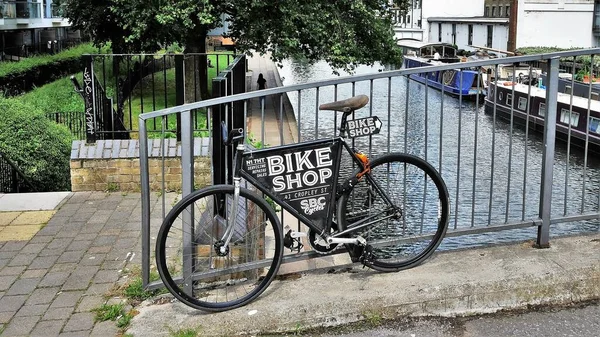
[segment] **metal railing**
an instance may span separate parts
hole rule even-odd
[[[105,91],[106,98],[110,100],[113,111],[111,119],[120,120],[128,135],[137,139],[138,127],[138,115],[149,111],[181,105],[188,101],[196,101],[201,100],[203,92],[210,93],[212,85],[211,79],[235,60],[236,55],[229,53],[204,53],[174,54],[112,54],[86,55],[85,65],[90,74]],[[124,133],[94,122],[94,137],[88,137],[89,142],[95,139],[119,139]],[[193,123],[195,132],[207,132],[206,108],[193,111],[194,117]],[[168,137],[179,137],[179,116],[173,115],[165,121]],[[90,100],[93,115],[92,120],[102,120],[101,112],[108,109],[99,103],[94,92]],[[162,121],[152,120],[146,129],[153,134],[160,134]],[[207,63],[207,75],[208,81],[200,79],[198,62]],[[193,76],[186,76],[183,69],[188,69]]]
[[[54,54],[66,49],[76,46],[85,41],[80,38],[71,38],[69,39],[63,39],[48,41],[32,44],[24,44],[17,46],[3,46],[0,50],[0,61],[19,61],[23,58],[31,57],[35,55],[44,54]]]
[[[11,159],[7,157],[4,153],[0,152],[0,193],[13,193],[36,192],[35,188]]]
[[[562,119],[563,95],[558,93],[559,70],[560,60],[591,56],[592,72],[597,71],[594,67],[594,55],[600,53],[600,49],[585,50],[513,57],[380,72],[262,90],[172,107],[139,115],[142,196],[143,278],[145,286],[156,287],[158,283],[149,283],[151,239],[168,209],[162,192],[162,210],[159,202],[152,205],[149,184],[148,131],[145,126],[179,114],[182,122],[182,179],[184,195],[190,193],[194,185],[193,158],[194,141],[192,111],[196,109],[207,109],[209,118],[215,109],[235,103],[243,104],[244,129],[248,130],[248,117],[262,114],[263,120],[265,110],[260,97],[280,99],[287,95],[292,103],[297,124],[297,140],[302,141],[333,136],[338,120],[335,113],[318,111],[320,104],[361,94],[370,96],[370,104],[355,113],[356,118],[377,114],[385,126],[380,135],[352,140],[371,156],[396,151],[411,153],[426,159],[442,174],[450,193],[451,209],[450,228],[441,248],[468,247],[486,242],[486,236],[499,231],[508,231],[512,240],[535,238],[537,247],[548,247],[551,227],[559,234],[564,224],[573,224],[585,230],[600,231],[600,162],[592,153],[591,142],[600,126],[592,130],[591,117],[595,113],[591,102],[585,108],[587,119],[581,114],[580,120],[590,120],[590,125],[583,132],[583,142],[576,142],[569,132],[564,142],[555,137],[565,131],[564,119],[568,125],[576,105],[567,106],[568,118]],[[470,104],[460,92],[455,99],[433,90],[436,79],[458,76],[462,80],[466,70],[475,71],[478,78],[487,80],[473,82],[475,86],[489,86],[490,92],[487,100],[478,92]],[[515,93],[523,84],[517,83],[516,64],[547,60],[549,64],[545,89],[526,85],[525,102]],[[281,103],[273,107],[280,136],[286,132],[284,122],[285,106]],[[544,98],[546,124],[535,118],[533,102]],[[493,74],[501,74],[500,67],[511,67],[514,75],[512,79],[494,81]],[[284,261],[311,258],[310,253],[284,257]],[[509,103],[507,92],[499,99],[500,85],[505,86],[512,96]],[[227,107],[225,119],[230,125],[235,118]],[[517,123],[516,112],[525,112],[523,124]],[[258,138],[265,144],[265,123]],[[425,80],[423,85],[409,80],[418,76]],[[528,67],[527,78],[534,78],[534,69]],[[269,146],[284,144],[281,136]],[[441,80],[439,89],[446,92],[445,82]],[[543,136],[530,130],[543,130]],[[501,241],[505,239],[503,234],[496,237]],[[537,228],[534,235],[531,227]]]
[[[64,125],[66,127],[70,130],[75,139],[80,140],[86,139],[85,117],[83,111],[61,111],[59,112],[46,113],[46,117],[51,120],[58,124]]]

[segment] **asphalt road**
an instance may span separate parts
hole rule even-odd
[[[550,336],[554,337],[565,336],[600,336],[600,301],[574,307],[566,308],[538,308],[528,311],[490,314],[482,316],[458,318],[420,318],[398,321],[384,322],[375,317],[366,320],[370,323],[342,328],[334,332],[297,333],[300,335],[308,335],[324,337],[342,336],[349,337],[369,336],[378,337],[480,337],[537,336]]]

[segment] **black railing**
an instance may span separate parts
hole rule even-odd
[[[231,183],[232,164],[233,162],[232,153],[225,153],[221,150],[225,147],[222,142],[221,129],[222,122],[228,124],[228,133],[233,129],[245,128],[244,101],[237,101],[227,104],[218,105],[212,108],[212,124],[213,138],[212,145],[213,167],[213,183],[218,184]],[[212,98],[228,96],[246,92],[246,81],[245,79],[247,67],[245,55],[242,55],[237,57],[230,66],[213,79],[212,88]],[[226,163],[228,163],[228,170],[225,170]],[[226,172],[230,173],[226,178]]]
[[[71,39],[50,40],[34,44],[23,44],[16,46],[8,46],[0,48],[0,61],[18,61],[24,58],[42,54],[54,54],[75,46],[80,44],[86,40],[79,38],[69,38]]]
[[[96,139],[121,139],[125,134],[121,128],[113,129],[111,123],[98,123],[98,121],[119,120],[128,137],[137,138],[138,127],[138,116],[144,113],[197,101],[210,97],[213,83],[212,78],[225,69],[234,61],[235,55],[231,53],[195,54],[169,54],[121,54],[87,55],[86,68],[90,70],[90,78],[94,77],[94,83],[99,83],[92,89],[91,80],[84,84],[83,91],[93,96],[86,99],[86,115],[87,140],[92,141]],[[166,132],[171,137],[180,139],[179,120],[174,116],[165,120],[151,121],[147,126],[150,133]],[[194,132],[208,133],[208,121],[206,109],[194,111]],[[97,101],[96,87],[105,88],[105,94],[110,103]],[[206,64],[206,74],[199,64]],[[112,114],[105,114],[110,109]]]
[[[72,135],[78,140],[82,140],[86,139],[85,120],[83,111],[62,111],[58,112],[47,113],[46,117],[58,124],[64,125],[70,130]]]
[[[12,160],[9,159],[4,153],[0,152],[0,193],[12,193],[35,192],[35,188],[29,181]]]

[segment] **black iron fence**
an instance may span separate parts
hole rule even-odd
[[[25,176],[19,169],[12,160],[9,159],[4,153],[0,152],[0,193],[15,193],[34,192],[35,188],[28,180]]]
[[[85,120],[84,116],[84,112],[80,111],[61,111],[59,112],[46,113],[46,117],[58,124],[66,126],[71,132],[75,139],[80,140],[86,139]]]
[[[144,113],[210,98],[213,91],[213,79],[222,71],[234,71],[228,67],[237,57],[232,53],[207,53],[202,54],[115,54],[85,55],[84,83],[80,89],[86,103],[85,123],[88,142],[92,142],[98,139],[121,139],[136,138],[139,131],[138,116]],[[153,120],[148,123],[147,128],[150,134],[165,132],[168,137],[181,139],[179,116],[173,116],[161,121]],[[209,129],[206,108],[193,111],[194,132],[207,134]],[[245,74],[245,61],[243,69],[239,71]]]
[[[0,61],[19,61],[23,58],[26,58],[41,54],[54,54],[78,45],[85,41],[80,38],[70,38],[68,39],[52,40],[31,44],[23,44],[15,46],[2,46],[0,53]]]

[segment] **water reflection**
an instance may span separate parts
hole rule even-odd
[[[302,91],[301,95],[292,92],[289,96],[300,125],[302,141],[333,136],[339,122],[340,114],[328,111],[317,111],[320,104],[364,94],[371,97],[370,104],[355,113],[357,119],[375,114],[383,121],[382,134],[353,139],[355,146],[372,156],[395,151],[407,152],[424,158],[440,171],[449,189],[451,201],[450,228],[457,229],[529,221],[538,219],[543,147],[541,135],[526,131],[523,127],[511,124],[484,113],[483,104],[459,100],[404,78],[393,78],[344,84]],[[585,167],[585,154],[580,149],[572,149],[568,159],[566,144],[558,143],[555,156],[552,210],[553,216],[573,215],[597,211],[600,207],[600,158],[588,154]],[[285,85],[304,83],[337,77],[324,61],[311,65],[288,60],[280,71]],[[445,246],[461,246],[535,238],[536,227],[445,240]],[[551,236],[594,231],[600,231],[600,219],[552,226]],[[384,67],[377,64],[372,67],[363,66],[356,69],[356,74],[366,74],[381,71]]]

